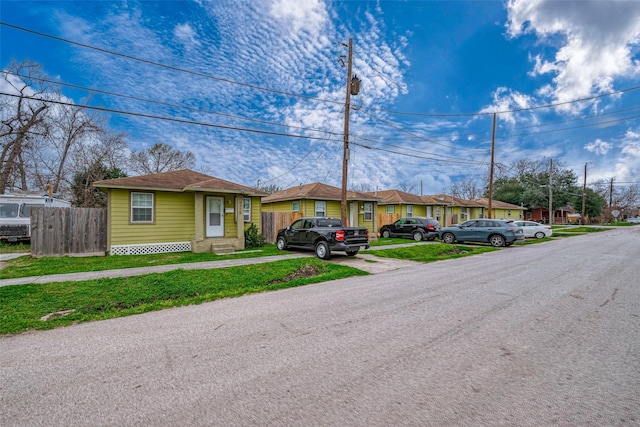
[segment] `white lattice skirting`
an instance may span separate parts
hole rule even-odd
[[[110,255],[139,255],[176,252],[187,252],[191,251],[191,242],[171,242],[169,243],[143,244],[127,245],[111,245]]]

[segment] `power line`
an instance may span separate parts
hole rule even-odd
[[[137,97],[130,95],[121,94],[93,88],[91,88],[40,77],[39,80],[50,83],[57,84],[64,86],[96,93],[128,99],[153,104],[169,107],[183,109],[195,112],[216,115],[241,120],[276,126],[290,128],[307,131],[326,133],[335,136],[342,136],[342,133],[336,133],[334,132],[283,124],[257,119],[250,118],[224,113],[217,112],[176,104],[168,103],[161,101]],[[15,74],[16,76],[24,78],[28,77],[20,74]]]
[[[20,97],[27,99],[43,102],[76,107],[80,109],[87,109],[124,115],[152,119],[174,122],[178,123],[196,125],[215,128],[270,135],[314,140],[341,142],[342,141],[310,136],[282,133],[270,131],[230,126],[189,120],[177,118],[152,115],[150,114],[131,112],[102,107],[90,106],[86,105],[82,106],[66,102],[32,97],[25,97],[19,95],[0,92],[0,95],[10,96],[15,98]]]
[[[286,92],[251,84],[238,82],[230,79],[215,76],[168,65],[144,59],[98,47],[55,36],[15,25],[0,21],[0,25],[3,25],[18,30],[70,44],[85,48],[120,57],[134,61],[196,76],[236,85],[285,96],[305,99],[337,104],[342,104],[345,102],[324,99],[303,95]]]
[[[108,54],[151,65],[196,76],[267,92],[290,97],[298,98],[342,105],[343,101],[335,101],[282,91],[251,84],[238,82],[233,80],[193,71],[148,60],[90,45],[59,37],[0,21],[0,25],[59,41]],[[482,113],[459,113],[455,114],[447,113],[421,113],[405,112],[383,109],[370,109],[373,111],[384,112],[392,114],[425,117],[474,117],[487,116],[495,114],[504,114],[528,111],[549,108],[597,99],[605,97],[633,91],[640,89],[640,85],[628,88],[574,100],[525,108]]]

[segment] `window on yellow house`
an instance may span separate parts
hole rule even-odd
[[[243,200],[243,210],[244,222],[251,222],[251,199],[246,197]]]
[[[386,213],[389,214],[393,214],[394,212],[394,205],[386,205]]]
[[[300,210],[300,202],[298,201],[293,201],[292,204],[292,212],[299,212]]]
[[[407,205],[407,216],[409,217],[413,217],[413,205]]]
[[[324,201],[316,201],[315,204],[315,216],[320,217],[326,217],[326,202]]]
[[[153,223],[153,214],[154,200],[153,193],[147,193],[131,192],[131,222],[140,223]]]
[[[364,203],[364,221],[372,221],[372,219],[373,203]]]

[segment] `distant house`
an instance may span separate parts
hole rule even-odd
[[[446,226],[463,222],[472,219],[487,218],[513,220],[523,219],[526,208],[500,201],[492,200],[491,212],[489,213],[489,198],[467,199],[458,198],[443,194],[423,196],[427,205],[427,213],[431,212],[433,217],[440,221],[441,225]]]
[[[381,214],[385,214],[394,215],[398,217],[423,217],[427,216],[426,207],[424,200],[421,196],[397,190],[382,190],[384,191],[367,192],[366,195],[379,199],[378,203],[379,209]]]
[[[261,198],[268,194],[255,189],[190,170],[182,170],[141,176],[97,181],[94,186],[106,192],[108,198],[107,217],[107,251],[113,255],[190,251],[195,252],[225,252],[244,248],[244,232],[253,222],[261,231]]]
[[[342,196],[342,189],[318,182],[283,189],[262,199],[262,212],[290,213],[293,220],[304,216],[321,216],[341,218]],[[377,198],[367,194],[347,190],[347,221],[349,226],[367,227],[370,231],[376,230]]]
[[[517,220],[524,219],[526,208],[523,206],[516,205],[505,202],[494,200],[492,200],[491,218],[495,219],[510,220]],[[483,207],[488,214],[489,198],[479,198],[474,200],[476,202]]]

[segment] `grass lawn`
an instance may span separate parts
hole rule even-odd
[[[68,257],[70,256],[34,258],[27,256],[5,261],[4,268],[0,269],[0,279],[83,272],[162,265],[222,260],[229,259],[259,257],[285,254],[290,252],[278,250],[275,245],[267,245],[258,249],[254,248],[227,255],[217,255],[213,253],[197,253],[185,252],[147,255],[114,256],[94,257]]]
[[[235,297],[247,294],[317,283],[357,275],[369,274],[347,266],[335,264],[314,258],[297,258],[272,263],[207,270],[177,270],[165,273],[114,279],[101,279],[87,281],[21,285],[0,287],[0,334],[17,333],[33,329],[49,329],[89,321],[101,320],[159,310],[164,308],[202,303],[222,298]],[[40,319],[53,313],[57,313],[47,320]],[[68,315],[61,314],[71,310]]]
[[[384,249],[366,252],[377,256],[384,257],[402,259],[421,262],[430,262],[447,259],[456,258],[482,253],[495,251],[501,249],[488,246],[474,246],[452,245],[441,243],[436,243],[425,245],[418,245],[406,247],[388,249]]]

